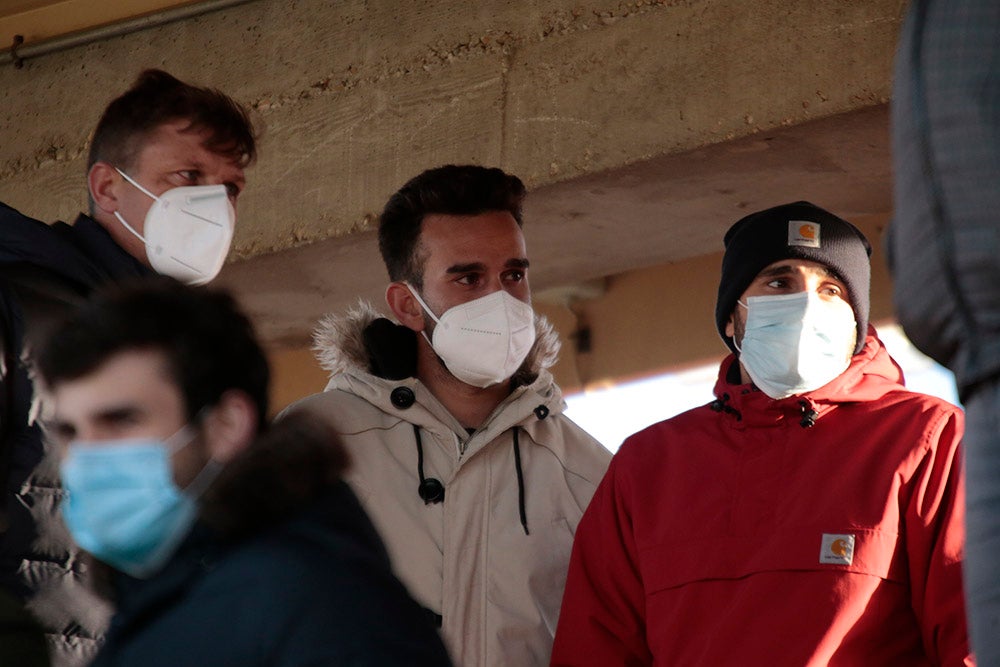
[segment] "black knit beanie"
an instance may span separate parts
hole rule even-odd
[[[733,352],[737,352],[732,338],[725,335],[726,325],[739,299],[761,270],[774,262],[785,259],[800,259],[821,263],[833,271],[845,284],[857,324],[858,335],[855,355],[864,347],[868,324],[870,300],[870,244],[862,232],[848,222],[809,202],[800,201],[771,208],[744,217],[729,229],[724,238],[725,249],[716,309],[717,328],[724,341]]]

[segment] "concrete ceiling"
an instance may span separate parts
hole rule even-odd
[[[525,229],[532,266],[532,283],[535,294],[634,269],[669,263],[718,252],[725,229],[741,216],[769,206],[798,199],[808,199],[849,218],[886,215],[892,206],[887,105],[881,105],[805,123],[773,130],[679,154],[664,156],[542,187],[530,192],[525,208]],[[326,312],[336,311],[362,297],[381,304],[387,277],[378,253],[374,232],[366,231],[228,264],[219,281],[238,292],[255,319],[263,337],[276,347],[294,347],[306,343],[315,321]]]

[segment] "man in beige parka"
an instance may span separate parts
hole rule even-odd
[[[307,410],[328,419],[349,451],[353,464],[347,477],[386,542],[396,573],[439,625],[456,665],[548,665],[575,528],[610,460],[610,453],[563,414],[562,394],[546,369],[554,363],[560,343],[548,322],[531,311],[521,207],[525,192],[522,181],[497,169],[474,166],[447,166],[429,170],[412,179],[389,200],[380,218],[379,243],[391,280],[385,296],[397,325],[363,304],[341,317],[330,316],[321,323],[316,338],[320,361],[333,374],[325,391],[296,403],[290,411]]]

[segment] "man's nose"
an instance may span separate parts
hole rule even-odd
[[[69,440],[76,442],[93,442],[101,439],[98,432],[92,428],[83,427],[77,429]]]
[[[487,283],[488,293],[492,293],[497,291],[504,290],[506,287],[503,282],[499,275],[495,275],[490,277]]]

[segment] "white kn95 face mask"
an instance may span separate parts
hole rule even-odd
[[[413,287],[407,285],[417,301],[436,323],[431,339],[421,332],[452,375],[463,382],[481,388],[497,384],[510,378],[517,370],[527,356],[535,340],[534,314],[531,306],[500,290],[474,300],[450,308],[439,317],[435,316]]]
[[[144,242],[149,263],[157,273],[173,277],[189,285],[201,285],[213,279],[221,270],[229,251],[235,223],[235,213],[225,185],[186,186],[173,188],[157,197],[119,169],[115,169],[131,184],[155,201],[146,214],[144,226],[144,235],[140,235],[116,210],[114,214],[127,230]]]

